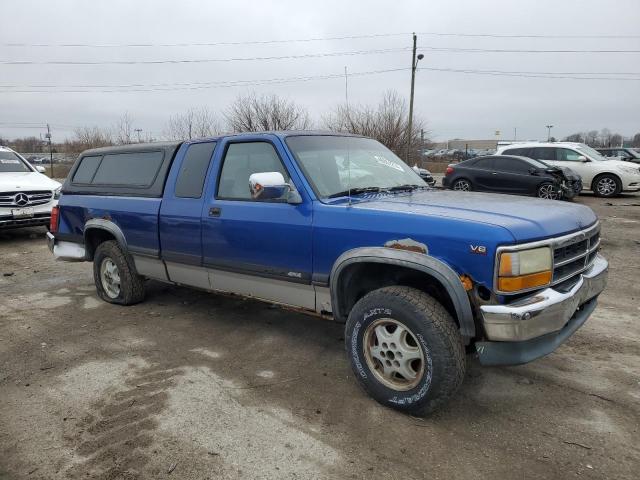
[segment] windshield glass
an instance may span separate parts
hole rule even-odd
[[[13,152],[5,150],[0,150],[0,173],[5,172],[30,172],[32,171],[18,155]]]
[[[426,187],[427,185],[415,171],[409,167],[391,151],[375,140],[366,138],[334,136],[295,136],[287,138],[286,142],[320,198],[326,198],[347,195],[348,190],[370,189],[372,191],[404,186]]]
[[[607,161],[608,159],[603,156],[598,152],[594,149],[590,147],[585,145],[580,145],[582,146],[577,147],[577,150],[584,154],[591,159],[597,161]]]
[[[530,158],[526,158],[526,161],[534,167],[537,168],[545,169],[549,168],[549,165],[539,160]]]

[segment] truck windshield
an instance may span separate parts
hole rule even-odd
[[[13,172],[30,172],[32,171],[18,155],[13,152],[5,150],[0,150],[0,173]]]
[[[320,198],[330,198],[357,193],[419,188],[428,186],[415,171],[409,167],[391,151],[375,140],[366,138],[342,136],[298,136],[288,137],[286,142]]]

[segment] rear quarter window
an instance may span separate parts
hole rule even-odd
[[[83,158],[73,178],[73,183],[82,183],[94,185],[106,185],[145,188],[151,186],[158,172],[163,160],[163,151],[158,151],[145,152],[107,154],[102,157],[87,157]]]
[[[84,184],[90,184],[101,160],[103,156],[87,156],[82,158],[73,178],[73,183]]]
[[[187,198],[200,198],[202,195],[206,174],[216,143],[210,142],[206,143],[193,144],[189,147],[182,163],[175,187],[175,193],[176,197]]]

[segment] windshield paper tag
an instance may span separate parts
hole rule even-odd
[[[5,164],[18,164],[20,163],[19,160],[11,159],[0,159],[0,163]]]
[[[404,170],[401,165],[391,161],[384,157],[376,155],[374,155],[374,158],[378,161],[376,162],[380,164],[397,170],[401,172],[405,171]]]

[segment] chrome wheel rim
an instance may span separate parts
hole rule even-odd
[[[459,180],[457,181],[456,181],[453,187],[454,190],[463,191],[470,191],[470,185],[468,181],[464,180]]]
[[[554,185],[547,184],[549,185],[544,185],[539,188],[539,198],[555,200],[559,198],[559,196],[557,190],[552,186]]]
[[[598,193],[604,196],[608,196],[613,194],[617,187],[616,182],[612,178],[606,177],[599,180],[597,185],[597,189]]]
[[[100,278],[103,289],[109,298],[116,299],[120,294],[121,286],[121,282],[118,268],[111,258],[104,258],[100,267]]]
[[[413,333],[403,323],[391,318],[381,318],[369,325],[364,334],[363,348],[367,365],[379,382],[392,389],[399,391],[405,391],[415,387],[423,377],[425,366],[424,354],[421,347]]]

